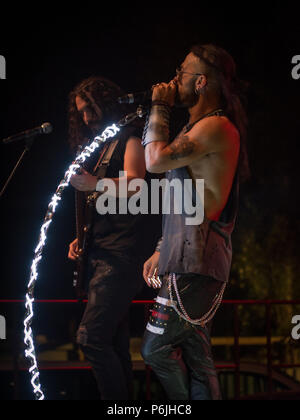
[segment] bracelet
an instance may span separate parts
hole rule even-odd
[[[161,247],[163,242],[163,236],[158,242],[155,250],[156,252],[160,252],[161,251]]]
[[[172,109],[169,103],[165,101],[161,100],[156,100],[152,101],[152,106],[163,106],[167,108],[170,113]]]

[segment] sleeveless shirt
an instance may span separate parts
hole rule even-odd
[[[94,213],[93,222],[91,230],[91,239],[90,243],[92,249],[101,249],[119,257],[124,256],[127,260],[129,256],[132,260],[143,259],[143,263],[149,257],[158,239],[161,235],[161,218],[140,214],[135,215],[129,214],[119,214],[119,200],[125,200],[124,205],[128,205],[129,199],[121,198],[116,198],[116,205],[117,214],[109,214],[99,215],[95,209]],[[118,144],[113,154],[105,176],[105,178],[119,178],[120,172],[124,170],[124,159],[127,143],[130,137],[136,135],[136,131],[130,127],[126,127],[120,132]],[[147,172],[145,180],[149,183],[150,177]]]

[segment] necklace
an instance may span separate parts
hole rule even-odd
[[[224,110],[220,108],[221,109],[219,109],[212,111],[211,112],[206,114],[196,121],[190,124],[187,124],[184,128],[184,133],[186,133],[191,130],[192,127],[197,123],[203,119],[208,117],[215,116],[221,116],[225,115],[225,114]]]

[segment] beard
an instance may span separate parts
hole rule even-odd
[[[178,87],[177,90],[175,98],[175,107],[182,108],[191,108],[195,106],[197,104],[199,97],[195,92],[195,88],[194,84],[186,88],[184,92],[180,91],[179,91]]]

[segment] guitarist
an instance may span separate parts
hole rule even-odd
[[[150,249],[160,236],[160,219],[155,218],[155,225],[151,224],[151,232],[147,231],[147,238],[143,237],[143,227],[149,225],[145,220],[145,216],[110,214],[101,217],[93,207],[93,220],[90,227],[87,260],[88,303],[77,333],[77,340],[93,369],[102,400],[124,400],[132,398],[132,366],[129,348],[129,331],[128,312],[132,300],[142,288],[142,267],[146,255],[150,256]],[[84,142],[85,137],[97,135],[111,123],[118,120],[127,113],[119,105],[115,107],[117,97],[123,94],[119,87],[103,77],[91,77],[78,85],[70,95],[69,115],[70,127],[70,142],[74,150]],[[143,146],[133,126],[122,130],[118,137],[118,141],[105,172],[105,177],[113,180],[117,187],[122,180],[119,176],[119,171],[127,171],[128,182],[134,179],[145,179],[146,171]],[[81,174],[72,176],[71,183],[77,191],[88,193],[95,192],[99,179],[91,169],[97,167],[98,155],[89,169],[84,169]],[[69,245],[69,259],[76,261],[81,256],[78,247],[78,238]],[[148,255],[145,247],[145,242],[149,247]]]

